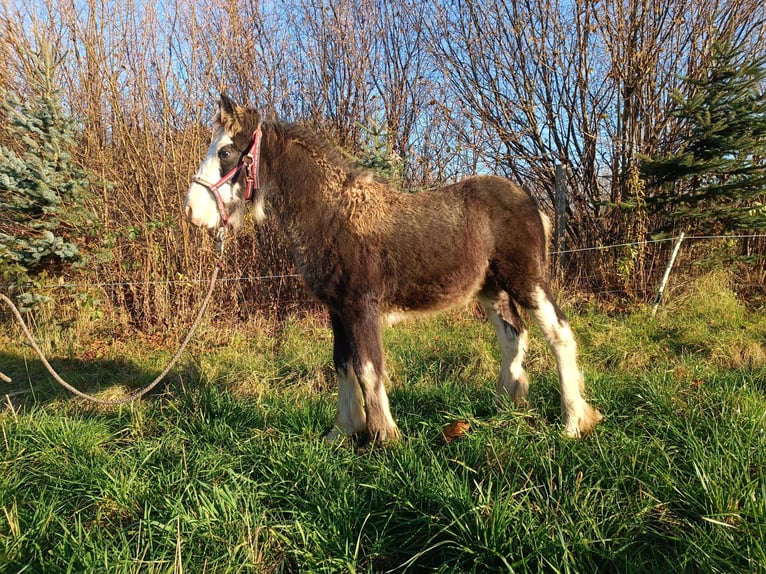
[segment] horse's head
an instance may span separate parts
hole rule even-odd
[[[221,95],[219,110],[215,120],[212,139],[205,158],[193,178],[184,202],[184,212],[188,220],[196,226],[205,227],[211,230],[229,226],[235,228],[240,225],[247,200],[254,196],[258,216],[262,217],[261,197],[256,197],[258,185],[258,171],[261,131],[259,114],[255,110],[242,108],[225,95]]]

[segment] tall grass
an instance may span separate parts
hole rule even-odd
[[[5,371],[17,381],[7,390],[32,392],[16,395],[0,415],[0,572],[525,572],[646,571],[763,572],[766,567],[766,362],[766,319],[736,301],[721,276],[711,276],[676,293],[675,303],[652,320],[646,309],[611,316],[588,306],[572,316],[580,340],[590,398],[607,416],[593,435],[576,442],[563,437],[556,380],[549,356],[536,336],[530,354],[531,398],[528,408],[497,409],[493,399],[497,354],[491,328],[466,310],[385,331],[391,375],[391,405],[405,437],[400,444],[358,450],[353,440],[328,447],[322,439],[334,416],[330,331],[321,320],[291,319],[277,332],[253,323],[248,331],[229,334],[207,327],[186,365],[172,377],[163,392],[135,405],[106,410],[73,400],[48,383],[36,360],[4,340],[0,357]],[[149,377],[170,351],[161,340],[143,338],[94,347],[95,358],[81,361],[62,345],[56,363],[87,387],[108,394],[124,375],[138,382]],[[465,419],[472,430],[449,444],[440,439],[443,425]]]

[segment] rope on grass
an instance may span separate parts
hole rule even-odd
[[[189,331],[176,352],[164,370],[150,383],[146,386],[122,398],[113,400],[101,399],[80,391],[68,383],[54,370],[33,338],[18,309],[11,299],[0,292],[0,300],[8,305],[21,327],[32,348],[55,381],[72,393],[82,398],[101,405],[115,406],[131,402],[143,396],[159,384],[176,364],[199,325],[212,295],[218,274],[221,267],[218,263],[214,268],[209,284],[208,290],[202,303],[199,311]],[[0,379],[8,383],[12,381],[9,377],[0,372]]]

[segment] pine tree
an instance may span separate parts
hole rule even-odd
[[[85,205],[89,187],[89,174],[75,164],[71,152],[75,149],[76,123],[64,115],[55,81],[55,71],[59,62],[44,43],[39,52],[27,55],[37,64],[27,68],[33,76],[26,78],[29,96],[24,98],[10,90],[0,89],[0,117],[4,123],[3,140],[9,145],[0,147],[0,277],[5,291],[13,287],[27,290],[34,287],[42,276],[60,273],[66,267],[84,260],[79,244],[92,228],[93,220]],[[27,292],[20,300],[28,306],[40,297]]]
[[[689,229],[713,233],[766,228],[766,96],[763,89],[766,76],[766,57],[745,60],[742,48],[723,41],[713,44],[711,63],[704,77],[686,79],[688,95],[674,94],[677,107],[672,114],[680,121],[681,135],[672,145],[673,152],[642,162],[642,172],[652,190],[647,202],[654,212],[669,216],[669,227],[682,226]]]
[[[385,124],[381,124],[373,119],[369,127],[361,125],[364,135],[363,146],[354,163],[359,167],[371,170],[387,181],[395,185],[401,185],[403,163],[401,159],[392,152],[388,139],[388,134]]]

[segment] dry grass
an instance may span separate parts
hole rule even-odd
[[[422,70],[440,63],[423,60],[429,56],[425,33],[412,27],[406,7],[397,7],[398,15],[390,13],[384,3],[347,4],[343,10],[323,11],[302,0],[255,7],[212,0],[166,5],[120,3],[89,0],[76,5],[48,0],[27,5],[11,5],[0,19],[0,85],[25,94],[36,45],[44,41],[64,56],[59,69],[59,83],[66,106],[84,127],[76,154],[80,163],[96,173],[94,211],[98,217],[104,257],[80,272],[76,283],[100,284],[89,294],[92,308],[124,313],[122,319],[144,330],[167,330],[192,315],[201,295],[196,280],[204,281],[213,263],[212,240],[182,221],[181,203],[193,170],[207,145],[209,125],[219,90],[226,89],[238,99],[257,105],[268,115],[305,121],[355,153],[400,153],[406,166],[404,186],[411,187],[473,172],[484,142],[474,130],[466,130],[466,141],[452,141],[464,128],[450,123],[459,116],[435,104],[445,99],[444,78],[424,75]],[[244,232],[229,244],[228,282],[218,295],[218,316],[237,323],[261,312],[280,317],[309,304],[300,282],[292,278],[240,281],[242,277],[282,276],[294,270],[285,242],[272,222],[255,234]],[[574,264],[563,284],[566,292],[582,287],[601,299],[628,294],[643,299],[667,261],[662,249],[646,251],[645,277],[623,277],[614,269],[621,252],[571,254]],[[746,1],[732,17],[749,23],[748,10],[758,9],[757,3]],[[753,267],[750,292],[762,285],[762,263]],[[544,196],[550,182],[544,180],[524,182]],[[747,255],[763,253],[763,241],[750,242]],[[18,146],[0,126],[0,144]],[[409,56],[392,49],[399,44],[414,47]],[[360,34],[339,33],[352,23]],[[377,41],[375,57],[366,47]],[[753,348],[742,356],[757,360]],[[588,202],[574,212],[588,210]]]

